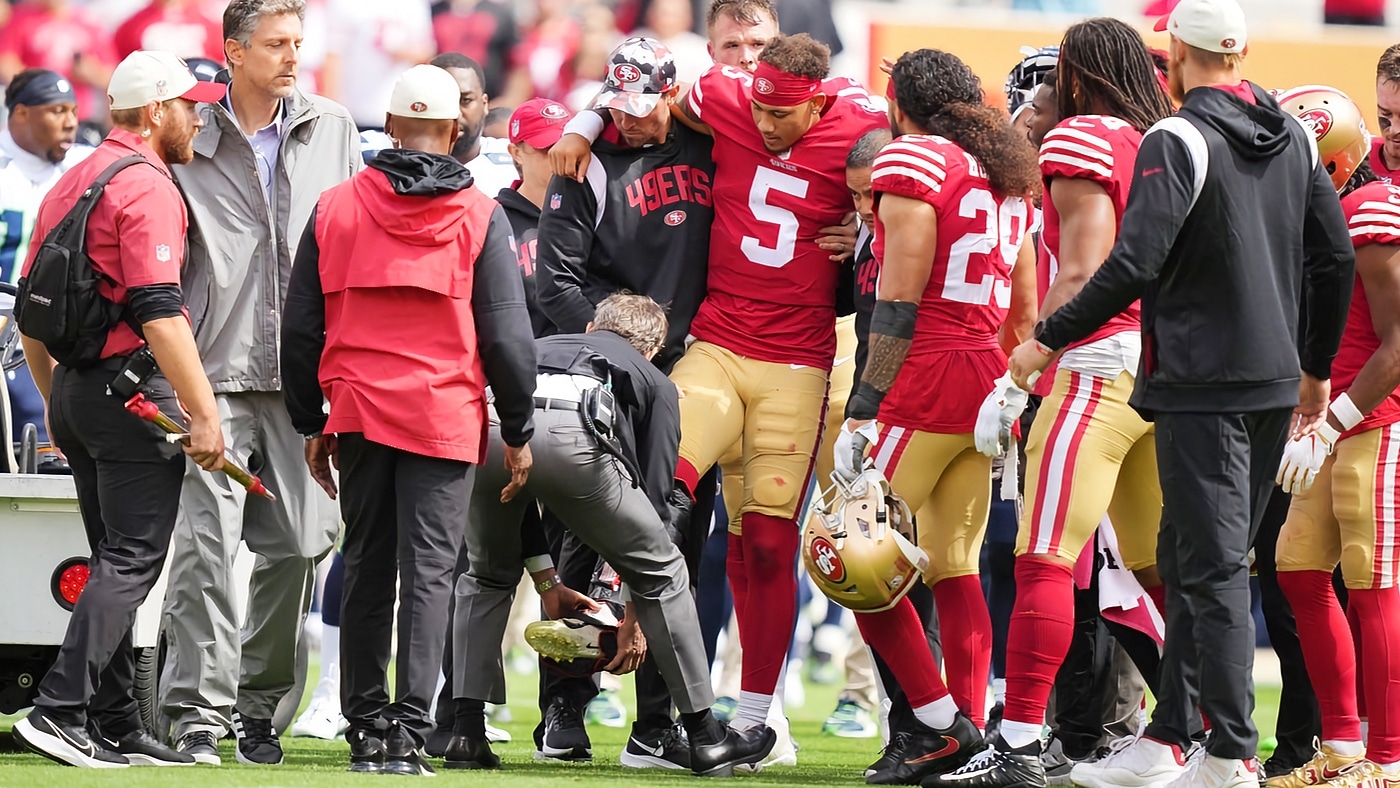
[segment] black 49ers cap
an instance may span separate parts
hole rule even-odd
[[[665,92],[676,86],[676,66],[671,52],[657,40],[641,37],[631,37],[622,42],[611,54],[604,85],[591,105],[591,109],[617,109],[635,117],[645,117],[653,111]]]

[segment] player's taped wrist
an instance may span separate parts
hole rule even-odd
[[[893,383],[892,379],[879,381],[876,371],[883,366],[884,359],[877,358],[876,337],[881,336],[907,343],[913,338],[919,304],[902,301],[877,300],[872,314],[870,328],[871,352],[863,378],[856,386],[849,399],[847,413],[849,418],[859,420],[875,419],[878,415],[880,406]],[[883,386],[876,384],[882,382]]]
[[[584,111],[576,114],[571,120],[567,122],[563,130],[564,134],[576,134],[584,138],[591,143],[597,140],[605,127],[605,123],[602,117],[596,113],[589,111]]]
[[[1329,407],[1329,411],[1336,417],[1344,432],[1353,428],[1363,420],[1365,416],[1350,398],[1348,393],[1343,392],[1334,399]]]

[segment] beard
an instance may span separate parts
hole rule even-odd
[[[451,150],[451,156],[465,164],[467,155],[480,139],[483,127],[479,125],[473,128],[467,127],[460,127],[460,133]]]
[[[159,152],[163,160],[168,164],[188,164],[193,160],[194,154],[192,145],[194,133],[182,131],[174,138],[162,140]]]

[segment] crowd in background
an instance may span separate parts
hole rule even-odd
[[[321,94],[346,106],[360,126],[379,127],[393,82],[405,69],[443,52],[462,52],[483,65],[487,78],[485,87],[494,107],[511,108],[534,96],[557,101],[576,111],[595,95],[602,81],[609,53],[628,33],[659,38],[675,55],[681,81],[692,81],[710,64],[703,32],[705,0],[347,0],[310,0],[307,5],[299,83],[305,91]],[[186,59],[200,57],[223,62],[220,0],[0,0],[0,84],[26,68],[48,68],[66,76],[78,90],[80,119],[95,127],[94,145],[107,123],[104,93],[113,68],[123,57],[138,49],[170,51]],[[829,0],[781,0],[783,33],[807,32],[840,52],[841,46]]]

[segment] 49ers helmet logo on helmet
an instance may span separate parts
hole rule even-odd
[[[818,537],[813,539],[810,549],[811,561],[822,577],[834,583],[839,583],[845,580],[846,572],[845,566],[833,545],[826,538]]]

